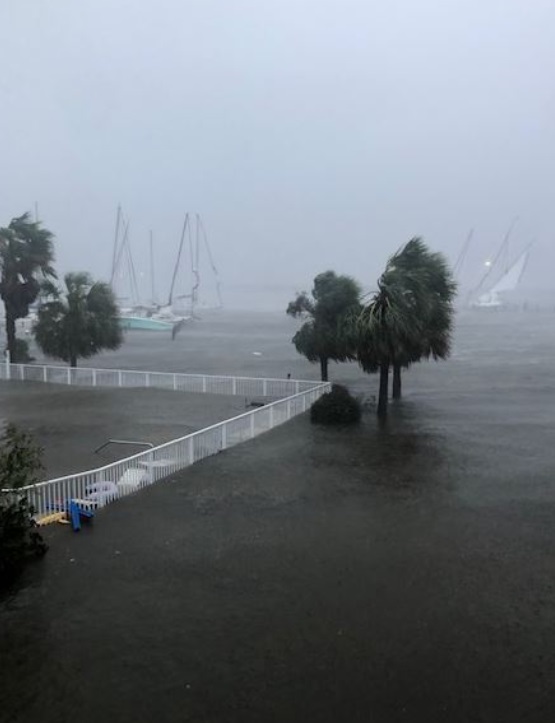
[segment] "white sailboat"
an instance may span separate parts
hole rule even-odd
[[[503,274],[495,284],[486,292],[480,295],[472,305],[476,308],[500,308],[506,305],[505,295],[515,290],[518,286],[526,267],[528,260],[530,251],[528,247]]]

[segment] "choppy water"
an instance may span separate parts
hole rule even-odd
[[[472,721],[541,723],[555,719],[552,677],[555,666],[555,449],[552,432],[555,419],[555,316],[548,314],[468,314],[459,317],[452,360],[418,365],[405,375],[405,399],[391,410],[388,426],[380,429],[371,412],[358,430],[320,430],[302,419],[193,467],[175,481],[157,486],[107,509],[81,537],[60,528],[52,532],[50,553],[0,605],[1,689],[5,721],[58,721],[77,709],[80,721],[302,721]],[[282,315],[223,315],[184,331],[175,343],[149,335],[131,335],[123,349],[94,362],[98,365],[181,371],[315,378],[318,369],[297,356],[288,341],[296,325]],[[376,378],[362,375],[355,365],[337,365],[330,372],[368,398],[376,393]]]
[[[290,341],[298,326],[297,322],[280,313],[211,312],[206,314],[202,321],[184,328],[173,342],[166,333],[128,332],[123,346],[120,350],[103,354],[83,362],[83,366],[112,367],[198,373],[284,377],[289,373],[295,378],[317,378],[318,368],[297,354]],[[494,368],[499,382],[506,381],[517,368],[527,377],[534,371],[545,372],[555,348],[555,314],[547,312],[478,312],[466,311],[458,316],[452,358],[448,363],[416,365],[407,380],[416,393],[432,388],[438,392],[454,383],[462,392],[471,391],[476,376],[484,380]],[[355,364],[331,364],[331,373],[340,381],[366,382],[369,388],[375,385],[375,378],[362,376]],[[40,352],[35,350],[36,359],[41,360]]]

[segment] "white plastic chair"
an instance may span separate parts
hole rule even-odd
[[[110,502],[118,496],[118,487],[113,482],[107,481],[99,481],[86,487],[86,499],[92,501],[98,506],[103,506]]]
[[[147,471],[136,468],[132,468],[127,470],[126,470],[117,483],[117,487],[119,496],[127,495],[134,492],[149,481],[149,476]]]

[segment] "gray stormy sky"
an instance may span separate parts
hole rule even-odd
[[[295,288],[307,288],[315,273],[330,268],[352,274],[370,286],[388,255],[412,235],[421,234],[435,247],[455,258],[471,225],[476,227],[475,243],[466,271],[475,281],[484,258],[491,255],[514,215],[521,217],[512,242],[515,253],[536,236],[539,240],[527,277],[542,285],[552,284],[555,172],[555,1],[549,0],[119,0],[4,0],[0,6],[0,131],[2,182],[0,225],[38,202],[41,219],[56,233],[58,265],[61,271],[86,268],[97,276],[108,277],[116,206],[120,201],[130,221],[137,266],[145,270],[148,228],[155,230],[158,286],[165,295],[185,210],[199,211],[204,218],[226,293],[243,283],[277,288],[275,298],[281,305]]]

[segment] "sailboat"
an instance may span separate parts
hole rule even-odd
[[[472,305],[474,308],[501,308],[507,305],[505,295],[515,290],[518,286],[526,268],[530,252],[529,246],[505,271],[495,284],[487,291],[479,296]]]
[[[198,319],[197,310],[203,310],[222,309],[221,291],[219,278],[204,225],[199,214],[195,215],[196,223],[195,240],[193,244],[192,223],[188,212],[185,219],[181,236],[169,294],[168,304],[166,308],[183,315],[192,320]],[[210,305],[199,296],[201,281],[200,267],[201,255],[201,248],[204,248],[210,267],[214,277],[217,300],[216,304]],[[179,269],[184,249],[186,237],[189,245],[191,280],[191,288],[189,293],[176,294]]]
[[[164,316],[156,304],[146,305],[140,303],[137,277],[129,240],[129,221],[124,221],[120,205],[118,206],[110,283],[115,293],[116,291],[118,277],[123,278],[122,265],[127,263],[127,275],[130,281],[131,291],[131,305],[123,303],[128,299],[120,299],[119,325],[123,330],[160,331],[170,332],[174,337],[182,322],[182,318],[171,314]],[[154,296],[154,275],[152,245],[152,233],[150,244],[151,252],[151,278],[152,292]],[[124,229],[120,241],[120,228]]]

